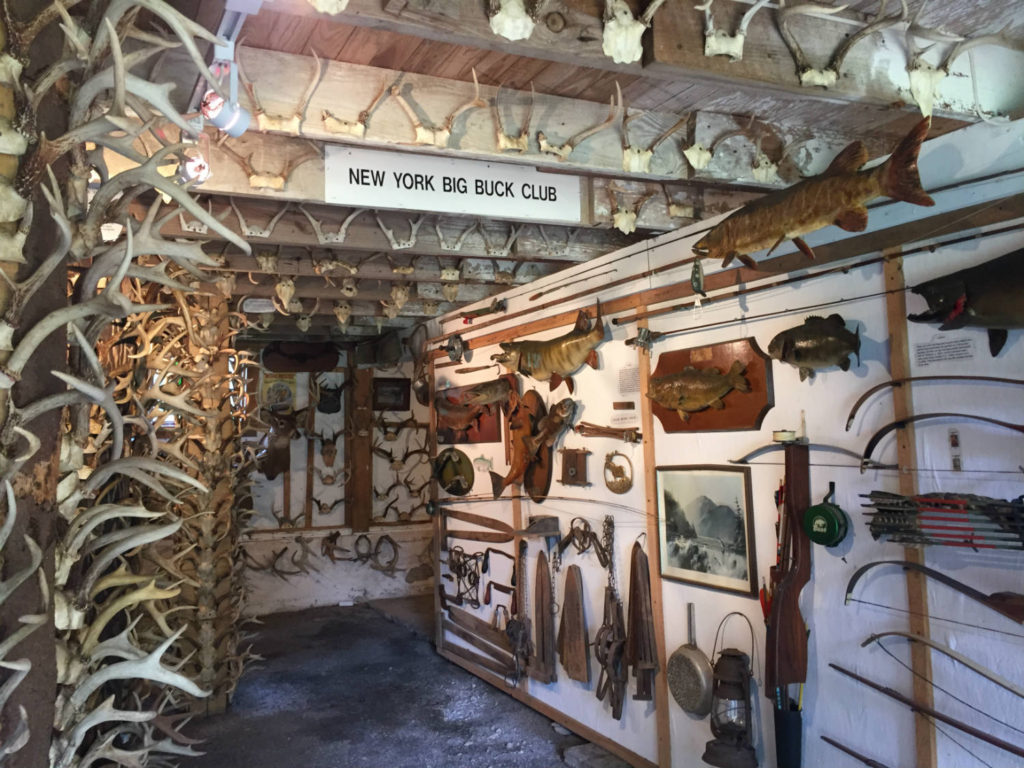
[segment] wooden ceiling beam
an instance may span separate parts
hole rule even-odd
[[[356,258],[348,257],[352,264],[359,266],[354,274],[344,267],[324,273],[339,285],[345,277],[352,277],[359,281],[380,281],[404,283],[441,283],[441,275],[433,258],[423,267],[419,265],[419,259],[411,259],[416,269],[410,274],[394,272],[383,257],[366,254]],[[326,281],[326,277],[316,272],[315,257],[306,252],[296,252],[296,249],[284,248],[278,256],[272,272],[264,271],[255,257],[236,252],[223,255],[223,263],[218,267],[218,271],[260,275],[275,275],[316,278]],[[462,259],[460,285],[478,285],[482,286],[499,285],[506,288],[509,283],[498,283],[495,279],[495,269],[490,260]],[[524,284],[553,272],[549,265],[531,264],[515,270],[512,284]],[[403,259],[404,264],[410,259]]]
[[[358,291],[355,297],[347,298],[336,288],[327,284],[320,278],[319,282],[305,278],[299,278],[295,283],[295,297],[301,299],[320,299],[325,302],[342,301],[370,301],[379,309],[379,301],[390,299],[390,287],[362,281],[358,284]],[[469,285],[459,284],[458,299],[452,304],[461,304],[482,300],[507,289],[507,286],[491,285]],[[258,297],[269,298],[275,296],[274,281],[267,280],[253,286],[246,280],[236,281],[234,296]],[[444,302],[440,284],[426,283],[418,283],[410,301],[428,299]]]
[[[275,0],[271,15],[294,16],[317,20],[327,28],[348,24],[435,41],[439,45],[450,43],[579,67],[577,81],[589,74],[586,69],[727,89],[746,102],[763,101],[766,95],[794,101],[816,101],[835,105],[837,112],[866,106],[915,110],[908,88],[903,24],[870,36],[851,49],[838,81],[826,88],[801,86],[797,65],[778,31],[778,10],[773,7],[762,9],[749,24],[743,58],[733,62],[726,56],[704,57],[704,15],[690,3],[666,3],[654,17],[651,33],[645,34],[644,64],[617,64],[602,53],[601,3],[575,2],[554,9],[567,22],[561,32],[551,32],[544,16],[527,40],[508,41],[491,32],[483,3],[472,0],[443,4],[420,0],[393,0],[384,4],[373,0],[351,0],[342,14],[318,14],[306,0]],[[848,10],[826,16],[799,16],[788,23],[811,65],[824,67],[843,41],[874,19],[864,13]],[[954,78],[946,78],[936,102],[936,114],[977,122],[972,78],[966,61],[960,61]],[[1015,116],[1024,105],[1024,88],[1008,79],[1003,84],[981,83],[982,110]],[[750,2],[718,2],[713,9],[716,28],[732,34]],[[970,24],[956,31],[964,35],[976,34],[977,26]],[[406,59],[392,59],[396,68],[406,64]],[[336,57],[346,57],[344,45]],[[1014,59],[1002,63],[1012,69]]]
[[[478,224],[477,220],[425,214],[417,232],[414,248],[393,251],[375,216],[398,237],[406,237],[418,216],[389,211],[365,211],[352,220],[342,242],[320,243],[309,220],[293,202],[270,229],[269,226],[286,204],[278,201],[214,196],[200,202],[222,218],[226,227],[243,236],[243,226],[231,205],[232,199],[248,228],[270,230],[266,237],[245,236],[254,251],[289,246],[336,252],[336,258],[346,258],[344,251],[365,253],[390,252],[395,260],[404,263],[414,256],[436,256],[447,266],[455,266],[463,259],[494,259],[566,266],[598,256],[634,241],[616,231],[552,225],[521,225],[512,250],[506,255],[492,255],[478,231],[468,233],[457,251],[449,250],[466,230]],[[353,210],[322,205],[304,205],[328,236],[335,236]],[[191,219],[173,218],[160,230],[165,237],[186,237],[223,242],[217,232],[196,232]],[[491,248],[508,237],[512,224],[486,223]],[[138,219],[145,215],[146,206],[135,204],[132,212]],[[436,235],[439,226],[445,243]],[[159,215],[172,212],[168,206]]]
[[[641,64],[617,64],[603,54],[601,34],[601,4],[584,2],[560,3],[557,9],[552,9],[561,19],[549,19],[550,13],[541,18],[529,39],[513,41],[495,35],[491,30],[484,9],[486,4],[473,0],[455,0],[435,4],[427,0],[351,0],[343,12],[335,15],[319,13],[305,0],[275,0],[266,10],[277,14],[311,18],[329,26],[333,22],[430,40],[537,59],[636,75],[641,71]],[[560,31],[553,32],[560,20],[563,24]]]

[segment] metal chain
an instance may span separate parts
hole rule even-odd
[[[610,515],[606,515],[603,523],[602,544],[608,554],[609,559],[608,566],[608,586],[617,600],[619,596],[616,581],[615,559],[614,544],[614,518]]]

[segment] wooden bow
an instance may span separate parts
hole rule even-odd
[[[861,472],[864,473],[865,469],[877,466],[870,458],[875,448],[884,436],[896,429],[902,428],[913,422],[939,418],[952,418],[963,420],[980,421],[1009,429],[1024,434],[1024,424],[1017,424],[1006,422],[983,416],[948,412],[912,415],[895,421],[881,428],[871,437],[866,446],[861,461]]]
[[[1024,625],[1024,594],[1009,592],[998,592],[987,595],[940,572],[919,564],[907,561],[892,560],[871,562],[858,569],[849,580],[846,591],[845,603],[848,604],[853,599],[853,592],[857,583],[868,570],[881,565],[898,565],[906,569],[917,571],[949,587],[1016,622]]]

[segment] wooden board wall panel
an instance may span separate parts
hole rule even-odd
[[[658,669],[655,681],[655,708],[658,763],[661,768],[671,768],[671,729],[669,711],[663,590],[660,564],[656,562],[650,570],[651,607],[654,627]],[[651,399],[646,395],[650,383],[652,366],[651,353],[638,347],[638,367],[642,391],[640,396],[643,442],[644,480],[647,526],[646,535],[647,547],[653,553],[652,558],[657,561],[657,549],[654,543],[659,540],[658,521],[658,499],[655,468],[657,463],[654,441],[654,417]],[[647,320],[639,320],[638,327],[647,327]]]
[[[892,379],[902,379],[912,375],[907,327],[906,285],[900,248],[893,248],[884,253],[891,258],[884,263],[885,288],[889,292],[886,297],[886,311],[889,331],[890,369]],[[907,593],[909,632],[926,638],[930,637],[928,600],[925,574],[908,570],[905,577]],[[913,699],[930,708],[935,702],[932,681],[931,649],[923,643],[911,643],[911,667],[913,674]],[[914,713],[916,767],[921,768],[935,768],[937,761],[935,726],[933,721],[925,715]],[[896,437],[898,465],[902,467],[917,467],[915,430],[911,425],[897,431]],[[913,389],[911,383],[893,389],[894,417],[897,421],[913,414]],[[918,492],[916,475],[912,472],[900,472],[898,492],[911,497]],[[920,547],[905,547],[904,560],[924,565],[924,549]]]
[[[373,464],[372,443],[374,430],[372,404],[373,369],[352,367],[349,372],[354,385],[349,391],[350,396],[348,412],[352,414],[352,436],[346,438],[346,457],[351,463],[352,473],[346,488],[346,519],[354,532],[364,532],[368,530],[372,519],[372,468]]]
[[[258,47],[264,47],[290,53],[307,53],[310,38],[318,23],[313,19],[283,15],[263,10],[259,14],[246,16],[240,36],[246,44]],[[318,51],[318,56],[323,52]]]

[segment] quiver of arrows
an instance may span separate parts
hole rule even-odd
[[[977,550],[988,549],[1024,550],[1024,498],[1009,501],[968,494],[934,493],[910,497],[882,491],[873,491],[865,496],[870,501],[863,506],[873,507],[876,511],[865,513],[869,520],[869,530],[875,539],[885,538],[890,541],[915,545],[932,545],[966,547]]]

